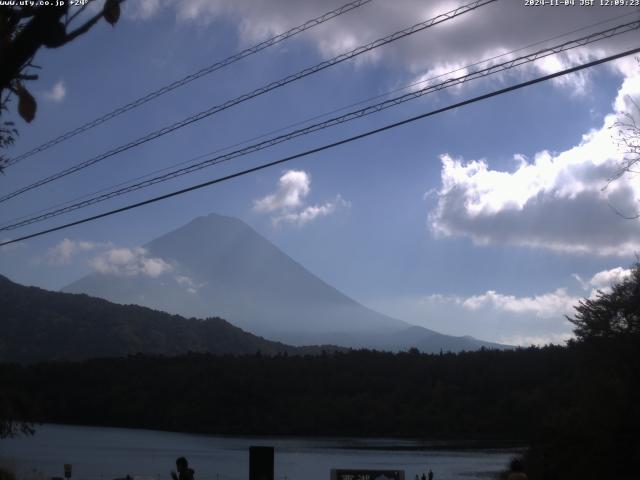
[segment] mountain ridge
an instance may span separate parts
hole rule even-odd
[[[121,305],[87,295],[48,291],[37,287],[20,285],[0,274],[0,311],[4,313],[0,318],[0,362],[13,362],[26,363],[56,360],[81,360],[99,357],[119,357],[141,353],[172,356],[193,352],[220,354],[253,354],[260,352],[267,355],[282,354],[318,354],[324,351],[342,350],[333,346],[296,347],[269,340],[244,331],[221,318],[213,317],[203,319],[187,318],[135,305]]]
[[[142,276],[120,276],[104,273],[92,273],[65,287],[62,291],[87,294],[123,304],[138,304],[189,317],[219,316],[239,327],[259,335],[294,345],[329,343],[348,347],[399,350],[417,346],[427,352],[474,350],[482,347],[501,348],[499,344],[444,335],[426,328],[414,326],[370,309],[344,294],[306,269],[240,219],[213,213],[200,217],[145,244],[143,248],[151,258],[157,258],[172,266],[171,273],[154,278]]]
[[[349,325],[349,331],[369,332],[373,329],[388,332],[408,327],[409,324],[376,312],[361,305],[311,273],[241,220],[231,217],[212,214],[196,219],[143,245],[150,257],[159,258],[173,265],[173,277],[150,279],[140,275],[133,277],[120,277],[115,281],[114,275],[91,273],[61,290],[74,293],[85,293],[119,303],[135,303],[186,316],[204,317],[214,314],[227,319],[234,324],[262,335],[268,335],[272,332],[312,332],[341,331],[345,324]],[[190,294],[173,281],[177,277],[184,277],[200,287],[197,295]]]

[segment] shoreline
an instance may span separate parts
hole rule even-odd
[[[378,436],[292,434],[231,434],[210,432],[179,430],[167,430],[117,425],[94,425],[66,423],[47,422],[34,425],[35,432],[34,436],[38,436],[38,429],[45,426],[94,429],[99,428],[118,430],[131,430],[139,432],[186,435],[233,440],[254,439],[262,441],[270,439],[277,441],[328,442],[334,444],[323,446],[328,449],[379,451],[406,451],[410,452],[431,451],[512,451],[516,453],[529,447],[529,443],[498,437],[482,437],[467,435],[444,437]],[[16,438],[24,438],[29,436],[21,434]],[[359,441],[364,444],[358,446]]]

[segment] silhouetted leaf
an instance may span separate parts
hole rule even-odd
[[[52,21],[47,27],[46,31],[42,33],[42,42],[46,47],[51,48],[56,48],[61,46],[65,44],[66,40],[66,29],[63,23],[59,21]]]
[[[106,21],[113,26],[116,24],[119,19],[120,15],[120,2],[117,0],[107,0],[104,5],[103,11],[103,15]]]
[[[36,112],[37,108],[37,103],[33,96],[23,87],[19,87],[17,92],[19,99],[18,107],[18,111],[21,117],[29,124],[35,117]]]

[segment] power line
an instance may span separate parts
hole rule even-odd
[[[523,88],[611,61],[640,52],[640,47],[633,49],[547,75],[501,89],[418,115],[331,143],[238,172],[142,201],[79,220],[44,230],[0,243],[0,247],[68,228],[150,204],[242,176],[274,166],[330,149],[417,121],[428,117]]]
[[[0,203],[8,200],[26,192],[88,167],[110,157],[150,141],[179,129],[243,102],[298,80],[382,46],[426,29],[440,23],[447,21],[498,0],[475,0],[475,1],[412,26],[332,58],[259,88],[249,93],[240,96],[163,128],[150,133],[127,144],[123,145],[69,168],[5,195],[0,198]]]
[[[371,0],[359,0],[353,1],[293,28],[208,66],[196,72],[186,76],[116,109],[42,144],[35,148],[7,161],[5,168],[15,164],[25,159],[97,126],[140,106],[152,100],[202,77],[228,66],[240,60],[277,44],[296,35],[373,1]]]
[[[42,221],[105,201],[144,188],[160,183],[267,148],[311,133],[382,111],[428,94],[511,69],[565,51],[636,30],[640,27],[640,20],[614,27],[554,46],[550,47],[472,72],[460,77],[447,79],[446,81],[357,110],[251,145],[177,170],[70,205],[0,227],[0,231],[8,231]]]
[[[150,172],[118,183],[56,204],[50,207],[43,208],[0,223],[0,229],[11,224],[36,215],[54,210],[74,203],[132,183],[169,170],[176,167],[189,164],[213,154],[219,153],[267,137],[310,122],[369,102],[377,99],[387,97],[392,94],[418,86],[463,70],[467,70],[471,68],[551,41],[604,24],[636,14],[632,12],[615,16],[566,32],[502,53],[481,60],[452,70],[393,89],[389,90],[384,93],[372,96],[334,109],[263,133],[255,136],[196,156]]]
[[[636,13],[625,13],[597,22],[542,40],[479,61],[429,78],[420,80],[409,84],[335,109],[264,133],[259,135],[197,156],[193,158],[170,165],[133,178],[69,200],[0,223],[0,230],[11,224],[45,212],[51,212],[55,209],[72,204],[81,200],[115,189],[169,170],[182,165],[190,164],[207,156],[219,153],[287,130],[310,122],[380,98],[387,97],[392,94],[412,88],[464,70],[505,57],[560,38],[629,16]]]

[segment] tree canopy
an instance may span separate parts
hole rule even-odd
[[[625,335],[640,335],[640,261],[633,265],[631,274],[627,278],[612,286],[610,291],[598,290],[594,298],[588,298],[580,301],[575,308],[577,312],[574,317],[567,317],[575,326],[574,333],[579,340],[588,340],[592,338],[608,338]]]
[[[72,9],[69,2],[62,2],[58,5],[22,5],[30,2],[15,2],[15,5],[4,5],[0,6],[0,88],[0,117],[7,115],[12,95],[18,98],[17,108],[18,113],[28,124],[36,117],[37,103],[24,82],[37,80],[38,76],[33,70],[39,68],[32,63],[36,54],[41,47],[52,48],[62,47],[87,32],[102,18],[112,25],[116,24],[120,16],[120,4],[125,0],[105,0],[102,8],[88,18],[80,17],[91,2],[84,2],[82,6]],[[0,123],[0,150],[13,145],[18,132],[12,121],[5,120]],[[6,163],[4,156],[0,154],[0,172]],[[82,22],[78,24],[78,18],[83,18]]]

